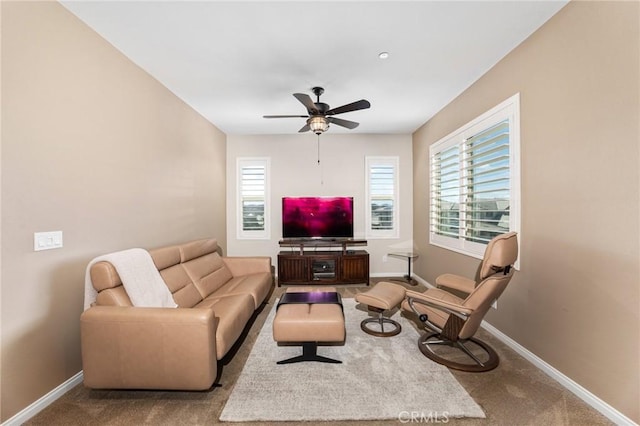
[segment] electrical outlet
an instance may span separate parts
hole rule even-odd
[[[34,233],[34,251],[49,250],[63,247],[63,235],[62,231],[53,231],[49,232],[38,232]]]

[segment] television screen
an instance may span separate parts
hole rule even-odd
[[[283,197],[282,202],[283,234],[283,238],[353,238],[353,197]]]

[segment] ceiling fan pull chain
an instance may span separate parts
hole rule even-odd
[[[318,166],[320,169],[320,183],[321,187],[324,183],[323,174],[323,168],[320,162],[320,134],[317,134],[317,151],[318,149],[317,156],[317,162]]]

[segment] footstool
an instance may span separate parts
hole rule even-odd
[[[378,313],[377,318],[367,318],[361,322],[361,329],[365,332],[372,335],[380,337],[389,337],[399,334],[401,330],[401,325],[397,322],[389,318],[383,317],[383,312],[397,307],[405,297],[405,288],[399,285],[382,281],[370,290],[356,295],[354,300],[367,306],[369,310]],[[389,324],[393,326],[389,331],[384,331],[384,324]],[[378,325],[379,330],[368,327],[372,322]]]
[[[302,343],[303,354],[299,356],[277,362],[277,364],[286,364],[305,361],[312,361],[332,363],[341,363],[341,361],[317,355],[317,343],[322,342],[344,342],[346,333],[343,310],[340,296],[333,287],[325,287],[320,289],[305,287],[289,287],[283,295],[277,309],[273,324],[273,337],[276,342]]]

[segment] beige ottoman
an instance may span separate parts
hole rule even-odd
[[[355,300],[360,303],[367,305],[368,309],[378,314],[377,318],[367,318],[361,322],[361,329],[365,332],[372,335],[380,337],[389,337],[399,334],[401,330],[401,325],[397,322],[389,318],[383,317],[383,312],[397,307],[405,297],[405,288],[399,285],[382,281],[370,290],[356,295]],[[385,331],[384,325],[389,323],[392,327],[389,331]],[[374,329],[367,325],[376,323],[377,327]]]
[[[341,363],[341,361],[317,355],[317,344],[321,342],[345,342],[345,327],[344,316],[340,296],[333,287],[314,288],[304,287],[289,287],[279,302],[273,324],[273,337],[276,342],[289,343],[302,343],[303,354],[299,356],[277,362],[277,364],[286,364],[305,361],[312,361],[332,363]]]

